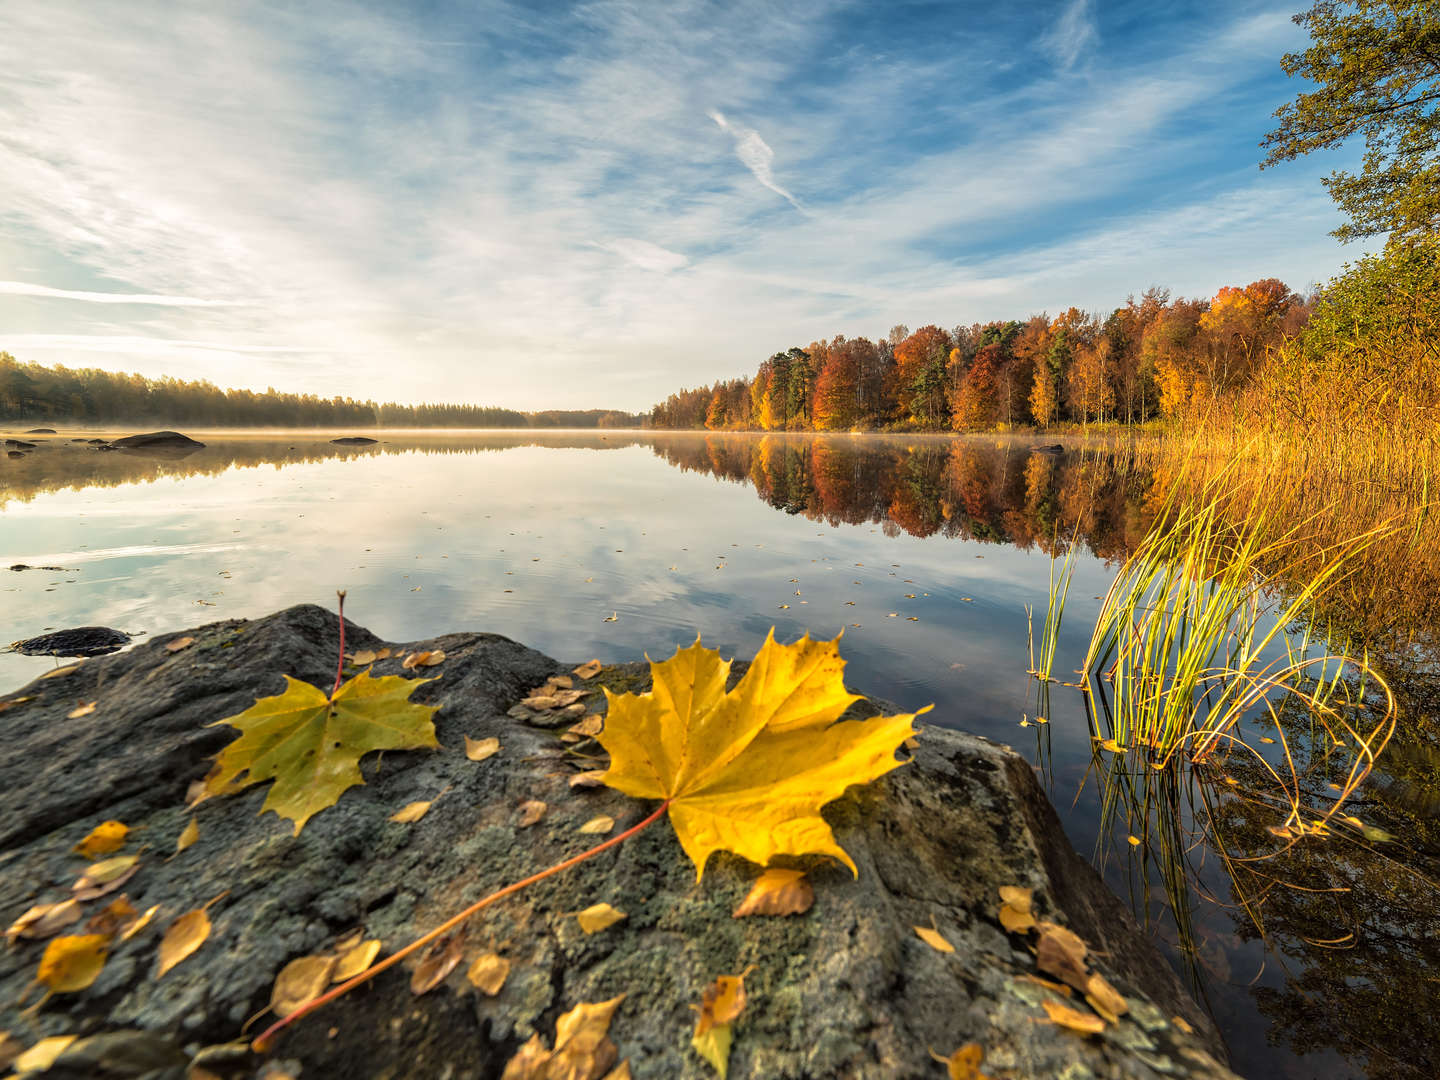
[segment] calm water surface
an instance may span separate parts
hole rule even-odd
[[[0,573],[0,642],[90,623],[153,636],[220,619],[257,617],[301,601],[333,606],[335,589],[346,588],[349,617],[388,640],[410,640],[458,630],[497,631],[563,660],[663,658],[697,636],[729,657],[753,655],[772,626],[781,639],[843,632],[848,683],[907,709],[935,703],[927,720],[1009,742],[1039,765],[1073,845],[1096,860],[1185,978],[1194,981],[1225,1033],[1236,1069],[1250,1076],[1425,1076],[1422,1054],[1437,1048],[1433,1031],[1396,1050],[1378,1018],[1353,1020],[1338,1001],[1374,972],[1328,968],[1329,954],[1304,944],[1310,925],[1270,927],[1268,945],[1235,902],[1223,861],[1194,851],[1185,872],[1192,910],[1177,917],[1158,865],[1128,843],[1125,824],[1102,836],[1089,730],[1081,696],[1059,687],[1042,703],[1028,679],[1027,604],[1044,618],[1054,534],[1082,534],[1061,643],[1061,675],[1082,656],[1089,628],[1120,559],[1146,529],[1148,477],[1074,451],[1058,458],[990,440],[600,434],[385,435],[375,448],[335,448],[323,434],[205,435],[206,448],[184,457],[100,453],[70,442],[66,431],[23,459],[0,461],[0,563],[65,568]],[[10,690],[56,665],[51,659],[0,654],[0,689]],[[1417,977],[1440,978],[1425,953]]]

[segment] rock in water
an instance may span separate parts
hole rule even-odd
[[[376,444],[378,440],[367,437],[352,436],[350,437],[338,437],[329,441],[335,445],[350,446],[371,445]]]
[[[108,654],[119,650],[131,642],[131,636],[123,631],[101,626],[87,626],[57,631],[12,643],[11,649],[26,655],[46,655],[60,657],[92,657]],[[30,569],[21,563],[10,568]]]
[[[1234,1079],[1212,1026],[1098,875],[1072,850],[1027,761],[1006,747],[928,725],[910,764],[830,805],[825,814],[860,868],[858,880],[832,860],[807,860],[816,902],[804,915],[732,919],[758,870],[736,856],[716,855],[701,882],[664,821],[608,852],[503,901],[471,921],[463,961],[441,987],[415,998],[407,963],[282,1033],[275,1054],[301,1062],[304,1077],[495,1077],[533,1032],[551,1041],[557,1014],[626,993],[609,1033],[638,1080],[713,1077],[689,1046],[702,990],[716,977],[748,968],[749,1009],[737,1021],[729,1075],[739,1078],[925,1078],[944,1071],[928,1055],[979,1042],[990,1076]],[[83,863],[69,849],[102,820],[124,821],[151,850],[125,889],[138,910],[161,904],[157,927],[213,899],[211,936],[192,956],[155,980],[156,929],[113,943],[104,971],[88,990],[52,996],[32,1020],[37,1034],[154,1033],[191,1047],[232,1042],[247,1018],[267,1005],[277,972],[297,957],[319,954],[356,927],[392,952],[477,898],[590,847],[577,828],[602,814],[626,828],[654,807],[605,788],[570,788],[576,760],[556,735],[505,713],[565,666],[501,636],[468,632],[399,645],[372,672],[397,676],[407,652],[442,649],[447,657],[412,699],[433,705],[441,751],[391,752],[364,760],[364,780],[294,835],[289,822],[258,812],[268,784],[202,803],[194,812],[200,839],[167,862],[190,818],[185,792],[237,732],[214,722],[284,689],[283,672],[327,689],[334,677],[337,624],[331,612],[304,605],[252,622],[224,621],[184,632],[195,644],[172,654],[169,634],[7,696],[0,822],[0,920],[12,921],[31,905],[63,900]],[[1128,999],[1130,1011],[1099,1035],[1083,1036],[1050,1024],[1041,1001],[1061,999],[1034,981],[1035,955],[997,921],[1001,885],[1033,888],[1036,915],[1065,924],[1089,944],[1097,968]],[[0,1029],[31,1031],[12,1004],[33,979],[45,942],[23,939],[0,955]],[[463,978],[469,963],[501,942],[512,973],[495,998],[477,993]],[[610,667],[584,684],[586,708],[605,711],[602,683],[615,691],[647,689],[647,666]],[[572,913],[604,901],[629,917],[594,936],[583,933]],[[477,763],[465,757],[465,739],[498,738],[501,751]],[[544,820],[521,830],[516,808],[529,799],[549,804]],[[433,802],[423,821],[403,825],[390,817],[411,801]],[[956,950],[939,953],[913,931],[934,924]],[[383,643],[352,624],[346,642],[360,651]],[[93,715],[67,720],[78,700],[98,702]]]
[[[198,450],[206,445],[177,432],[167,430],[129,436],[111,441],[110,445],[119,449],[142,450]]]
[[[55,434],[57,433],[56,429],[45,427],[36,427],[38,428],[27,429],[25,433],[28,434]]]

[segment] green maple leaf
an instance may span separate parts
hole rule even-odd
[[[438,708],[408,702],[409,695],[419,686],[434,679],[407,679],[396,676],[372,678],[367,669],[342,685],[332,698],[314,686],[288,676],[285,693],[259,699],[244,712],[207,725],[229,724],[243,733],[220,752],[205,782],[205,796],[232,792],[256,783],[275,780],[260,813],[270,810],[295,822],[295,835],[312,815],[335,804],[345,789],[364,783],[358,763],[370,751],[439,748],[431,717]]]

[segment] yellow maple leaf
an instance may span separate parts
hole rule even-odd
[[[294,821],[297,835],[310,816],[333,805],[347,788],[364,783],[359,767],[360,759],[369,751],[438,748],[431,716],[438,707],[409,703],[409,695],[427,680],[388,676],[372,679],[367,668],[341,686],[333,695],[286,675],[287,687],[283,694],[259,699],[245,712],[213,722],[237,727],[243,734],[222,750],[205,782],[206,795],[227,793],[260,782],[275,780],[262,808]]]
[[[731,692],[724,691],[730,663],[697,642],[662,663],[652,662],[653,691],[644,695],[606,693],[610,706],[604,729],[597,737],[612,759],[603,782],[631,796],[667,800],[669,817],[680,842],[701,876],[710,853],[727,849],[763,866],[776,855],[832,854],[858,874],[854,861],[839,845],[818,811],[852,785],[864,784],[900,765],[894,752],[913,732],[914,713],[836,723],[858,696],[845,691],[838,642],[803,639],[789,646],[775,642],[773,628],[748,671]]]

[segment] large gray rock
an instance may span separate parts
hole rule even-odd
[[[664,822],[588,862],[515,895],[471,921],[465,962],[440,987],[417,999],[404,964],[285,1032],[275,1054],[300,1061],[307,1077],[493,1077],[533,1031],[551,1040],[557,1015],[578,1003],[626,994],[610,1033],[639,1080],[714,1076],[689,1046],[696,1002],[711,979],[748,968],[749,1007],[736,1023],[730,1075],[738,1078],[944,1077],[928,1048],[947,1053],[972,1040],[984,1046],[992,1077],[1228,1077],[1213,1028],[1094,872],[1071,849],[1028,764],[1007,747],[929,727],[911,764],[829,806],[827,816],[861,871],[857,880],[832,861],[810,860],[817,901],[806,915],[735,920],[730,913],[756,875],[755,867],[726,854],[712,860],[702,885]],[[562,744],[557,732],[506,713],[563,665],[500,636],[464,632],[400,648],[443,648],[447,658],[413,699],[436,705],[440,752],[390,752],[364,762],[365,783],[313,818],[298,837],[274,815],[257,816],[264,787],[200,805],[198,843],[168,859],[189,820],[185,791],[236,732],[213,722],[283,689],[282,673],[328,688],[334,677],[336,618],[318,607],[300,606],[254,622],[221,622],[187,632],[196,644],[171,654],[173,634],[30,685],[0,701],[7,752],[0,761],[0,916],[8,923],[33,903],[62,899],[84,863],[69,850],[103,819],[124,821],[146,854],[126,890],[137,909],[163,905],[152,928],[117,946],[93,987],[50,999],[28,1025],[11,1007],[33,977],[44,943],[25,941],[0,955],[0,1031],[114,1036],[57,1063],[50,1076],[142,1075],[98,1070],[95,1060],[145,1059],[150,1078],[184,1076],[165,1044],[187,1053],[237,1038],[245,1021],[267,1004],[274,976],[291,959],[323,950],[352,927],[383,940],[388,953],[479,897],[589,847],[577,827],[600,813],[634,824],[653,807],[606,789],[572,790],[567,777],[598,764],[596,744]],[[1129,999],[1132,1011],[1100,1036],[1084,1037],[1047,1023],[1032,951],[997,923],[998,886],[1032,886],[1040,914],[1073,928],[1098,954],[1097,966]],[[220,895],[208,941],[162,979],[154,978],[159,934],[175,917]],[[496,998],[482,997],[463,978],[468,959],[493,945],[512,960],[512,975]],[[628,920],[593,936],[582,933],[572,913],[603,900],[628,913]],[[640,664],[609,668],[588,686],[644,690],[649,672]],[[231,1061],[212,1050],[207,1069],[229,1076],[255,1076],[258,1059]],[[479,764],[464,756],[464,738],[498,737],[503,751]],[[933,922],[957,950],[937,953],[912,931]],[[434,799],[428,815],[412,825],[387,820],[399,807]],[[550,804],[539,824],[520,828],[518,805],[533,798]],[[347,623],[352,648],[379,648],[372,634]],[[76,702],[97,700],[94,713],[68,721]],[[398,656],[375,665],[375,674],[401,674]]]

